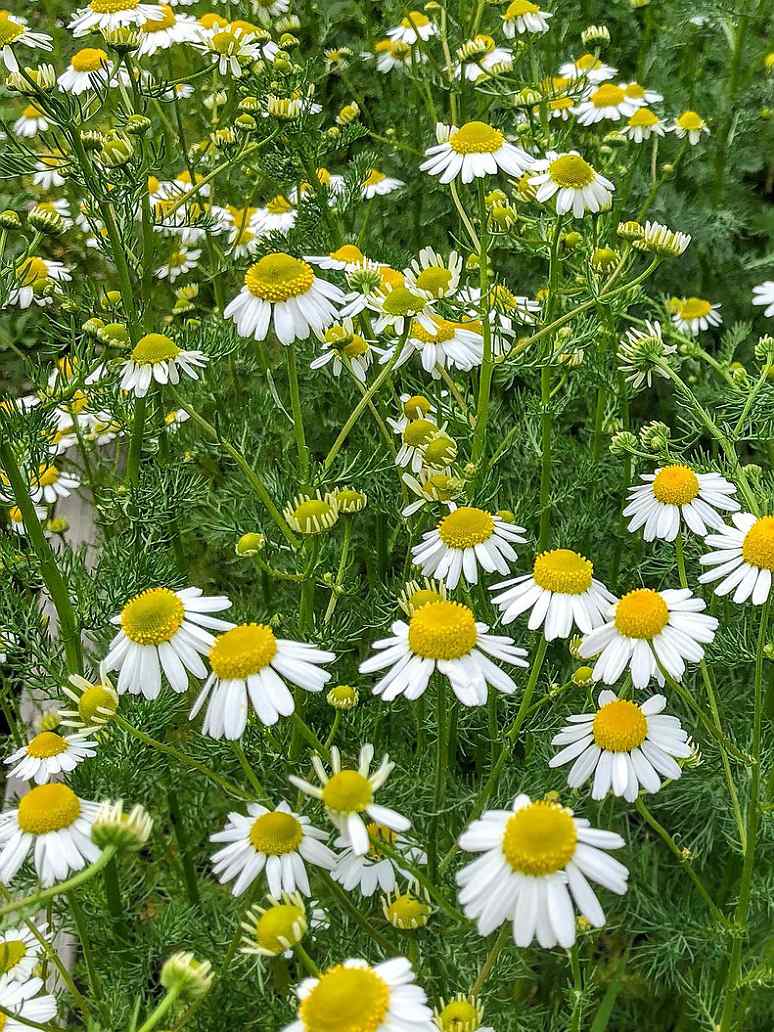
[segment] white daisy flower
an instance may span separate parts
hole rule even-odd
[[[81,870],[87,863],[96,860],[101,850],[91,841],[91,826],[99,808],[99,804],[82,800],[66,785],[59,783],[50,783],[32,788],[19,800],[17,808],[0,814],[0,882],[6,885],[10,883],[32,850],[35,869],[42,886],[46,887],[67,878],[70,873]]]
[[[44,948],[30,927],[13,927],[4,929],[0,933],[0,966],[2,982],[24,985],[31,977],[40,960]],[[39,936],[45,938],[48,934],[48,927],[44,924],[35,926]],[[0,998],[0,1003],[6,1006]]]
[[[526,650],[514,645],[511,637],[488,634],[488,625],[476,621],[473,611],[467,606],[454,601],[439,601],[426,604],[413,613],[408,624],[400,619],[392,624],[392,636],[375,641],[372,646],[376,653],[360,665],[359,671],[365,674],[389,668],[371,690],[388,703],[403,694],[412,702],[423,695],[435,670],[446,677],[459,701],[466,706],[485,705],[489,686],[505,694],[511,694],[517,689],[514,680],[491,660],[489,656],[515,666],[527,667]]]
[[[31,1021],[40,1025],[46,1023],[56,1016],[58,1007],[56,998],[49,994],[38,995],[44,987],[43,981],[36,977],[23,982],[10,979],[7,975],[0,978],[0,1005],[7,1011],[11,1013],[13,1017],[4,1016],[3,1025],[4,1032],[28,1032]]]
[[[701,140],[702,135],[706,134],[708,135],[710,131],[704,120],[697,112],[689,110],[680,115],[669,128],[668,131],[674,132],[677,137],[682,139],[687,137],[691,145],[697,145]]]
[[[521,35],[525,33],[545,33],[549,28],[548,19],[553,16],[553,12],[545,11],[537,4],[527,0],[513,0],[502,15],[504,35],[508,38],[514,38],[517,32]]]
[[[606,622],[609,607],[616,599],[602,583],[593,577],[593,563],[573,550],[559,548],[541,553],[535,557],[532,573],[492,585],[489,590],[496,592],[507,589],[500,594],[495,594],[492,600],[501,610],[503,623],[507,624],[526,611],[531,610],[528,626],[531,631],[542,627],[547,641],[569,637],[575,625],[583,633],[589,633],[596,627]]]
[[[11,506],[6,512],[9,529],[20,536],[24,537],[28,536],[21,511],[17,506]],[[35,515],[39,522],[43,522],[47,516],[46,510],[42,507],[38,505],[34,505]]]
[[[31,138],[49,129],[51,124],[46,114],[34,105],[26,105],[22,111],[21,115],[14,123],[14,134],[22,138]],[[0,18],[0,33],[4,22]]]
[[[556,195],[556,210],[559,215],[572,211],[574,217],[579,218],[587,211],[594,213],[608,209],[612,203],[613,183],[601,175],[575,151],[560,154],[550,150],[544,160],[534,162],[533,171],[539,174],[530,176],[530,185],[536,189],[536,200],[541,203],[548,201]]]
[[[701,565],[713,567],[698,578],[701,584],[721,582],[713,589],[716,595],[725,596],[734,591],[732,599],[734,603],[740,604],[750,599],[754,605],[762,605],[769,597],[774,567],[774,516],[757,517],[746,512],[731,515],[734,526],[726,526],[721,533],[708,535],[704,542],[714,550],[700,557]]]
[[[408,12],[398,25],[388,30],[386,35],[391,39],[401,41],[413,46],[419,39],[426,42],[438,33],[437,27],[426,15],[419,11],[413,10]]]
[[[34,303],[42,307],[53,303],[48,288],[53,284],[71,282],[72,276],[63,263],[42,258],[38,256],[29,256],[17,265],[15,271],[15,279],[8,298],[8,305],[17,305],[24,310]]]
[[[145,3],[140,0],[93,0],[86,7],[76,12],[68,27],[76,38],[94,31],[103,33],[127,26],[140,26],[148,20],[159,20],[163,18],[163,11],[159,5]]]
[[[165,262],[155,270],[156,277],[160,279],[168,279],[170,283],[174,283],[179,277],[184,275],[196,268],[201,254],[201,250],[190,248],[183,245],[170,252]]]
[[[162,670],[174,691],[182,693],[188,690],[188,671],[201,680],[207,676],[207,670],[201,658],[212,646],[215,640],[210,630],[225,631],[234,625],[208,614],[229,609],[232,603],[223,596],[204,596],[200,588],[190,587],[177,592],[165,587],[156,587],[142,592],[128,601],[119,614],[110,620],[121,628],[112,640],[110,650],[104,661],[104,670],[119,670],[117,689],[119,693],[142,694],[149,700],[155,699],[160,691]]]
[[[295,990],[299,999],[298,1019],[286,1027],[282,1032],[316,1032],[323,1029],[335,1029],[345,1032],[360,1030],[371,1032],[437,1032],[424,990],[414,984],[414,971],[406,958],[392,958],[372,967],[364,960],[350,959],[327,969],[318,977],[305,979]]]
[[[414,473],[418,473],[424,468],[424,448],[439,429],[443,430],[446,424],[440,429],[429,412],[427,416],[407,421],[401,434],[401,446],[396,455],[395,462],[396,466],[403,468],[409,466]]]
[[[465,506],[455,509],[441,519],[435,528],[425,533],[421,541],[412,548],[412,560],[425,576],[432,576],[444,582],[449,590],[456,588],[462,577],[468,585],[477,584],[479,567],[487,572],[509,573],[509,563],[518,559],[512,543],[525,543],[525,529],[479,508]]]
[[[493,285],[490,291],[490,318],[497,333],[497,341],[502,335],[509,338],[515,335],[516,328],[515,324],[534,325],[542,310],[541,303],[523,295],[516,295],[501,283]],[[462,289],[459,295],[460,301],[471,306],[468,310],[468,314],[474,317],[480,313],[481,288],[469,286]],[[501,341],[498,346],[503,346]]]
[[[434,380],[442,377],[442,370],[456,368],[467,372],[483,363],[484,345],[482,323],[476,320],[452,321],[435,314],[428,314],[424,322],[417,318],[412,320],[403,351],[396,364],[397,369],[411,358],[412,354],[418,354],[423,368]],[[394,347],[385,351],[382,361],[387,362],[394,352]]]
[[[178,15],[169,4],[160,4],[160,16],[148,18],[140,25],[138,56],[149,56],[178,44],[202,42],[203,34],[201,27],[192,15]]]
[[[245,67],[261,59],[263,52],[262,47],[251,32],[246,32],[239,26],[233,23],[210,34],[205,33],[201,42],[193,45],[209,54],[220,75],[224,77],[230,74],[235,78],[241,78]]]
[[[341,323],[337,323],[326,330],[322,341],[323,353],[312,360],[309,368],[318,369],[332,362],[333,376],[339,377],[345,364],[349,367],[356,379],[361,383],[365,383],[368,370],[373,360],[374,353],[383,355],[382,349],[375,348],[372,343],[356,332],[351,318],[345,318]]]
[[[405,517],[411,516],[428,504],[441,503],[451,510],[454,502],[463,492],[465,485],[464,481],[459,477],[454,475],[450,468],[440,470],[423,468],[418,474],[418,478],[407,472],[403,473],[401,479],[415,496],[416,500],[408,504],[402,509],[401,514]]]
[[[660,322],[646,321],[644,329],[632,327],[627,330],[624,338],[619,341],[618,356],[621,363],[619,369],[635,390],[646,384],[650,388],[654,374],[664,377],[667,375],[654,363],[659,359],[666,358],[676,352],[676,345],[668,345],[663,339]]]
[[[97,48],[83,48],[75,53],[70,59],[68,67],[58,78],[57,82],[60,90],[78,96],[87,91],[106,84],[109,80],[111,75],[111,63],[108,55],[104,50]]]
[[[600,83],[615,77],[617,73],[617,69],[605,64],[591,53],[585,53],[575,60],[561,65],[559,71],[560,76],[571,80],[584,79],[593,84]]]
[[[61,498],[69,497],[72,491],[77,490],[80,486],[80,478],[74,474],[61,471],[54,465],[43,465],[39,469],[31,486],[30,494],[34,502],[49,504],[54,504]]]
[[[693,595],[690,589],[670,589],[662,591],[646,588],[632,590],[611,606],[609,622],[595,629],[583,639],[578,651],[582,658],[598,657],[592,672],[593,680],[614,684],[628,666],[635,688],[644,689],[654,677],[661,686],[665,683],[664,672],[676,680],[681,680],[686,668],[686,661],[697,663],[704,657],[703,645],[712,642],[719,620],[704,613],[706,601]]]
[[[631,101],[638,107],[642,107],[662,102],[664,98],[663,95],[652,89],[645,87],[634,81],[628,83],[622,84],[627,100]]]
[[[210,841],[227,844],[212,855],[213,873],[221,884],[233,882],[231,891],[234,896],[242,895],[264,870],[269,891],[274,897],[297,891],[308,897],[311,892],[305,862],[330,871],[335,866],[336,856],[325,844],[327,834],[311,825],[308,818],[294,813],[286,802],[282,801],[273,811],[258,803],[247,804],[247,816],[232,811],[223,830],[210,836]]]
[[[121,390],[133,392],[137,398],[145,397],[153,381],[162,385],[169,383],[176,384],[180,382],[180,372],[195,380],[199,378],[197,369],[205,366],[208,360],[202,351],[181,349],[170,337],[157,333],[150,333],[143,336],[131,351],[129,359],[123,364],[120,385]]]
[[[508,142],[502,131],[481,121],[470,121],[459,127],[440,123],[436,125],[436,138],[438,142],[425,151],[426,160],[420,165],[420,170],[439,177],[439,183],[446,184],[460,176],[463,183],[470,183],[475,179],[501,171],[513,176],[518,176],[533,165],[533,158],[524,151]]]
[[[643,539],[648,542],[658,539],[673,541],[678,536],[682,520],[692,532],[703,536],[708,533],[707,526],[724,531],[726,523],[716,509],[732,512],[740,510],[739,502],[729,496],[736,494],[736,486],[717,473],[697,474],[687,466],[676,464],[657,469],[654,474],[642,474],[640,479],[646,483],[629,488],[629,501],[623,512],[624,517],[632,517],[627,529],[632,533],[644,526]]]
[[[596,929],[605,925],[605,915],[589,882],[594,882],[619,895],[627,893],[628,869],[605,851],[624,847],[624,841],[618,834],[590,827],[589,820],[573,817],[573,811],[549,799],[532,801],[524,793],[515,798],[511,811],[499,810],[487,811],[460,836],[459,848],[482,855],[457,873],[458,897],[467,917],[476,921],[479,934],[485,937],[507,920],[512,922],[514,944],[528,948],[535,938],[542,948],[571,947],[576,940],[576,908]]]
[[[385,196],[405,186],[405,182],[394,177],[389,177],[376,168],[371,168],[362,183],[362,195],[365,200],[370,200],[377,196]]]
[[[592,125],[604,120],[618,121],[623,117],[627,117],[633,115],[638,105],[628,98],[623,87],[612,83],[604,83],[592,90],[577,106],[574,111],[580,125]]]
[[[379,335],[388,331],[395,336],[402,336],[408,325],[419,323],[431,334],[434,329],[432,301],[426,294],[413,291],[404,285],[394,286],[388,282],[382,288],[369,295],[365,306],[376,314],[373,327],[375,333]],[[405,362],[407,349],[404,345],[403,359]],[[385,362],[390,358],[391,350],[389,354],[385,353]]]
[[[332,773],[329,777],[319,757],[313,754],[312,762],[320,783],[320,787],[294,775],[289,776],[290,782],[303,793],[322,801],[330,820],[338,830],[345,845],[358,855],[365,856],[370,848],[370,839],[364,816],[396,833],[406,832],[411,826],[411,822],[399,813],[374,802],[375,794],[386,782],[395,765],[386,754],[377,770],[370,772],[374,751],[373,745],[366,743],[360,748],[358,770],[342,768],[339,748],[332,746],[330,752]]]
[[[647,107],[639,107],[628,119],[626,124],[621,130],[621,135],[635,143],[647,142],[654,135],[661,137],[665,136],[666,128],[661,118]]]
[[[418,47],[414,47],[400,40],[382,39],[375,43],[373,56],[376,60],[376,70],[382,74],[388,74],[394,70],[407,71],[417,65],[426,63],[428,59],[426,54]],[[371,58],[370,53],[362,56]]]
[[[295,709],[295,702],[285,681],[311,692],[318,693],[333,675],[320,667],[335,660],[335,654],[305,643],[276,638],[270,627],[251,623],[236,626],[215,638],[208,655],[211,670],[191,711],[190,719],[194,719],[207,700],[208,704],[201,732],[217,739],[237,740],[241,738],[245,730],[250,703],[263,724],[269,726],[275,724],[281,716],[291,716]]]
[[[61,724],[66,727],[73,727],[80,733],[86,735],[97,731],[112,720],[118,708],[119,698],[103,664],[100,669],[99,680],[90,681],[78,674],[70,675],[67,683],[60,689],[75,708],[59,710],[58,715]]]
[[[447,259],[430,247],[426,247],[420,250],[418,258],[411,261],[410,267],[403,270],[405,284],[411,289],[435,298],[451,297],[456,293],[464,263],[462,256],[455,250],[451,251]]]
[[[69,162],[66,156],[58,153],[41,154],[35,164],[35,171],[32,176],[33,184],[47,190],[63,186],[67,180],[60,172],[68,167]]]
[[[692,753],[688,733],[684,731],[678,718],[663,713],[667,700],[662,694],[654,694],[642,705],[617,697],[615,693],[606,689],[599,693],[597,712],[570,716],[569,721],[552,740],[552,745],[564,747],[549,761],[549,767],[555,768],[574,761],[568,775],[569,788],[578,789],[594,774],[592,799],[603,800],[610,791],[632,803],[637,799],[641,787],[645,792],[656,793],[661,786],[661,776],[674,781],[682,775],[682,769],[673,757],[688,758]]]
[[[455,68],[455,77],[464,79],[474,83],[495,75],[511,71],[513,64],[513,53],[509,48],[497,46],[494,38],[486,34],[479,34],[458,49],[458,55],[463,59]]]
[[[370,898],[378,889],[384,893],[394,892],[398,884],[397,874],[411,883],[413,877],[409,871],[404,869],[390,857],[382,855],[381,844],[385,843],[394,851],[405,856],[411,864],[423,866],[427,861],[426,854],[420,849],[410,844],[407,839],[384,825],[369,821],[367,828],[370,843],[368,852],[363,855],[357,853],[348,845],[349,839],[337,839],[334,844],[338,849],[347,842],[347,848],[338,855],[331,877],[349,892],[357,888],[363,897]]]
[[[30,740],[26,745],[12,753],[4,762],[9,765],[16,764],[8,773],[8,777],[15,777],[25,781],[33,781],[37,784],[44,784],[58,774],[71,772],[80,762],[96,754],[96,743],[81,734],[62,736],[52,731],[43,731]]]
[[[711,327],[716,327],[722,324],[722,318],[719,314],[721,306],[704,299],[695,297],[675,299],[672,321],[675,326],[680,332],[695,336]]]
[[[337,306],[344,300],[343,292],[336,286],[316,276],[308,263],[283,252],[277,252],[265,256],[247,270],[244,279],[245,285],[237,296],[224,308],[224,318],[234,320],[239,335],[261,341],[267,337],[271,323],[279,341],[287,345],[297,339],[304,340],[313,332],[319,339],[325,330],[338,319]]]
[[[365,257],[359,247],[353,244],[345,244],[326,255],[304,255],[304,261],[325,270],[350,271],[360,266],[363,262]]]
[[[401,435],[409,423],[415,419],[428,417],[434,423],[437,409],[427,397],[421,394],[413,395],[403,392],[400,396],[400,413],[399,418],[387,417],[386,421],[396,434]]]
[[[19,66],[14,51],[15,46],[24,45],[30,48],[51,51],[53,47],[52,37],[48,34],[33,32],[29,29],[23,19],[13,17],[5,10],[0,13],[0,52],[6,68],[9,72],[14,73],[19,71]]]
[[[261,236],[274,231],[285,236],[295,224],[297,217],[297,209],[289,199],[282,194],[278,194],[268,202],[264,208],[257,208],[254,225],[255,231]]]
[[[754,287],[753,288],[753,295],[752,304],[758,306],[766,306],[763,313],[764,317],[770,317],[774,316],[774,281],[766,281]]]

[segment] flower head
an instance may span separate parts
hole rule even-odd
[[[440,177],[439,181],[445,185],[459,176],[463,183],[471,183],[473,179],[496,174],[499,170],[513,176],[518,176],[532,165],[533,160],[530,155],[507,141],[502,131],[484,122],[472,121],[460,126],[437,124],[436,129],[437,143],[426,150],[426,159],[419,168],[431,175]]]

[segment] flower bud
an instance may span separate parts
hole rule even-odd
[[[352,709],[357,706],[359,699],[359,692],[357,688],[353,686],[344,684],[335,686],[326,694],[326,700],[330,706],[338,710],[345,711]]]
[[[95,818],[91,831],[92,839],[99,848],[111,846],[120,851],[139,851],[145,846],[152,830],[153,820],[141,805],[135,805],[128,814],[124,814],[122,799],[115,802],[106,801],[102,804]]]
[[[100,157],[101,162],[109,168],[119,168],[124,166],[132,159],[134,148],[129,138],[116,133],[111,135],[103,141]]]
[[[240,537],[235,546],[235,551],[236,555],[244,558],[253,557],[265,548],[266,540],[264,534],[257,532],[247,532]]]
[[[168,991],[173,991],[182,996],[193,998],[202,996],[208,992],[212,985],[213,977],[211,964],[207,961],[197,961],[191,952],[181,951],[170,956],[162,967],[161,976],[161,985]]]
[[[152,121],[145,116],[137,114],[132,114],[127,118],[124,130],[129,136],[143,137],[152,127]]]
[[[0,214],[0,229],[5,230],[12,230],[20,228],[22,224],[19,216],[16,211],[9,209],[5,209]]]
[[[57,236],[63,234],[66,228],[64,220],[57,211],[35,206],[30,212],[28,216],[28,223],[38,232],[47,236]]]

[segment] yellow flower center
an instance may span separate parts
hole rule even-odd
[[[590,185],[594,180],[595,174],[591,165],[578,155],[570,154],[565,154],[551,162],[549,166],[549,174],[552,180],[559,186],[563,188],[580,189]]]
[[[143,336],[131,352],[132,360],[138,364],[154,364],[166,362],[175,358],[180,354],[180,349],[170,337],[157,333],[150,333]]]
[[[581,56],[576,62],[576,66],[579,71],[586,73],[601,67],[601,61],[592,54],[587,53]]]
[[[292,514],[300,532],[314,534],[336,521],[336,514],[331,504],[326,499],[310,498],[297,505]]]
[[[18,811],[18,825],[23,832],[34,835],[42,835],[67,828],[74,824],[81,814],[81,805],[77,796],[68,786],[58,783],[43,785],[33,788],[20,799]]]
[[[337,261],[343,261],[349,263],[357,263],[362,261],[364,257],[362,252],[356,245],[350,244],[345,244],[334,251],[329,253],[330,258]]]
[[[214,34],[210,41],[210,46],[213,51],[218,54],[227,55],[238,54],[241,49],[241,34],[226,28]]]
[[[389,989],[385,981],[369,968],[336,965],[322,974],[317,984],[301,1003],[298,1014],[305,1032],[375,1032],[381,1026],[388,1011],[390,995]]]
[[[369,173],[363,183],[364,187],[374,186],[386,179],[384,173],[374,168]]]
[[[683,129],[687,131],[694,131],[702,129],[704,125],[704,121],[700,115],[693,111],[686,111],[678,117],[677,124]]]
[[[742,547],[743,558],[747,563],[763,569],[774,570],[774,517],[768,516],[758,519],[745,536]]]
[[[683,465],[674,465],[664,468],[657,473],[652,485],[653,493],[657,500],[665,504],[681,506],[689,503],[699,494],[699,482],[695,472]]]
[[[402,28],[423,27],[430,23],[430,19],[419,11],[410,11],[406,17],[401,20],[400,24]]]
[[[5,14],[0,20],[0,47],[3,47],[11,43],[26,31],[24,25]]]
[[[416,278],[416,284],[419,289],[424,290],[437,297],[441,297],[448,290],[452,277],[451,271],[445,266],[432,266],[424,269]]]
[[[388,266],[384,265],[379,267],[379,273],[382,289],[389,287],[394,288],[402,286],[406,280],[402,273]]]
[[[24,942],[20,940],[8,940],[0,944],[0,973],[5,974],[12,970],[27,954],[27,948]]]
[[[679,314],[682,319],[687,320],[691,320],[705,317],[711,312],[712,307],[709,301],[695,297],[690,297],[681,301],[679,307]]]
[[[399,317],[403,316],[414,315],[423,310],[425,303],[424,299],[403,286],[399,286],[389,291],[385,296],[382,303],[382,308],[386,314]]]
[[[22,111],[22,117],[29,119],[35,119],[45,117],[44,112],[34,105],[27,105]]]
[[[134,643],[140,645],[157,645],[171,640],[183,624],[185,612],[183,604],[174,592],[166,588],[153,588],[145,591],[131,599],[121,612],[121,625],[125,635]]]
[[[258,945],[267,950],[276,953],[282,952],[286,948],[288,943],[295,943],[298,938],[296,929],[300,926],[304,927],[306,923],[304,910],[299,906],[292,904],[278,904],[268,909],[260,918],[256,926],[255,935]]]
[[[160,4],[159,7],[162,13],[162,17],[158,19],[149,19],[143,22],[141,28],[143,32],[149,33],[161,31],[172,27],[176,22],[176,17],[172,7],[166,4]]]
[[[573,819],[568,810],[557,803],[546,800],[540,800],[527,805],[508,818],[502,847],[505,858],[514,871],[531,876],[542,876],[562,870],[574,855],[577,843],[577,830]]]
[[[605,83],[592,93],[590,100],[593,106],[597,108],[616,107],[624,101],[625,97],[625,93],[623,89],[615,84]]]
[[[249,268],[245,275],[245,285],[254,296],[270,302],[280,302],[305,294],[313,286],[314,276],[312,268],[305,262],[281,251],[266,256]]]
[[[327,809],[339,813],[360,813],[373,801],[373,789],[367,778],[355,770],[342,770],[331,777],[322,789],[322,800]]]
[[[80,718],[87,724],[92,723],[95,718],[104,718],[104,714],[99,713],[100,710],[108,710],[111,714],[117,710],[118,702],[116,694],[104,685],[97,683],[84,690],[78,702],[78,710]]]
[[[651,639],[660,633],[668,622],[669,612],[667,604],[658,591],[643,588],[631,591],[620,599],[616,607],[614,623],[620,634],[628,637],[640,639]]]
[[[54,465],[46,467],[40,467],[39,473],[37,479],[39,486],[43,487],[52,486],[60,479],[61,473]]]
[[[628,119],[628,125],[632,127],[651,127],[659,123],[659,118],[649,109],[644,107],[639,109]]]
[[[402,438],[404,443],[410,447],[416,447],[422,444],[437,430],[437,426],[429,420],[421,418],[417,418],[409,422],[403,431]]]
[[[121,12],[135,10],[138,6],[141,0],[94,0],[88,5],[92,12],[98,14],[113,14]]]
[[[548,106],[550,110],[560,110],[569,109],[575,106],[575,100],[570,97],[560,97],[550,101]]]
[[[209,652],[209,660],[213,671],[218,678],[223,680],[243,679],[257,673],[270,664],[277,651],[277,642],[272,630],[264,625],[250,623],[235,627],[218,636]]]
[[[423,606],[412,614],[409,629],[409,644],[412,652],[425,658],[436,660],[448,660],[457,659],[470,653],[476,644],[477,631],[473,612],[466,606],[456,602],[446,601],[437,601]]]
[[[32,757],[37,758],[47,758],[58,755],[66,751],[68,746],[67,742],[64,738],[52,731],[44,731],[34,737],[27,745],[27,754]]]
[[[460,549],[471,548],[485,541],[491,536],[494,529],[494,519],[490,513],[478,508],[464,506],[457,509],[442,519],[438,526],[439,537],[449,548]]]
[[[252,825],[249,835],[250,843],[257,852],[267,855],[282,855],[295,851],[301,843],[303,838],[303,830],[299,821],[290,814],[282,812],[271,812],[258,817]]]
[[[279,215],[286,214],[293,211],[293,206],[289,200],[283,195],[277,195],[267,203],[266,208],[269,213],[275,215]]]
[[[48,278],[48,267],[45,260],[36,256],[32,256],[21,262],[17,269],[17,280],[22,287],[28,287],[32,286],[38,282]]]
[[[388,921],[395,927],[404,929],[409,928],[414,928],[426,925],[430,916],[430,907],[424,902],[409,893],[405,893],[397,896],[386,908],[385,915]]]
[[[647,734],[647,722],[639,706],[629,700],[619,699],[604,705],[595,716],[593,724],[593,735],[595,743],[601,748],[613,752],[628,752],[641,745]]]
[[[449,1002],[440,1012],[437,1016],[437,1022],[441,1032],[474,1032],[479,1026],[482,1014],[479,1008],[470,1000],[462,999],[457,999]]]
[[[361,356],[367,353],[370,348],[364,338],[358,334],[353,334],[350,341],[343,346],[341,350],[350,357],[356,357]]]
[[[444,601],[443,597],[435,590],[428,588],[423,588],[414,592],[409,599],[410,605],[413,610],[418,609],[428,604],[436,602]]]
[[[108,56],[106,52],[97,48],[83,48],[73,55],[70,62],[73,69],[78,72],[85,73],[96,72],[108,63]]]
[[[222,28],[228,25],[228,20],[214,12],[207,12],[199,17],[198,21],[201,26],[208,30],[217,27]]]
[[[507,20],[514,19],[532,13],[538,13],[540,10],[539,6],[529,0],[512,0],[505,13],[504,18]]]
[[[429,441],[424,450],[424,461],[427,466],[447,466],[455,459],[457,452],[457,446],[453,439],[447,434],[443,432],[439,432],[434,438]]]
[[[403,404],[403,413],[411,420],[416,420],[427,414],[431,409],[431,403],[425,396],[419,395],[415,395],[408,398]]]
[[[566,549],[556,549],[539,554],[535,559],[533,569],[533,578],[538,585],[545,590],[565,594],[581,594],[589,589],[592,583],[593,563],[574,551]]]
[[[492,153],[498,151],[504,144],[504,134],[499,130],[481,121],[471,121],[466,123],[450,136],[449,142],[450,146],[456,153],[463,154]]]
[[[624,93],[627,98],[634,99],[643,99],[645,95],[645,90],[641,85],[636,82],[632,82],[627,85],[624,90]]]

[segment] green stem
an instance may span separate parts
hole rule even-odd
[[[192,857],[176,792],[170,789],[167,793],[167,800],[171,822],[181,861],[186,889],[189,901],[193,906],[199,906],[201,901]]]
[[[102,993],[100,981],[96,970],[90,941],[87,933],[85,916],[75,891],[67,892],[67,898],[75,925],[84,961],[86,966],[91,993],[97,999],[101,997]]]
[[[138,1032],[149,1032],[157,1026],[163,1017],[167,1014],[174,1004],[180,992],[180,988],[176,987],[173,989],[169,990],[148,1018],[138,1030]]]
[[[338,567],[336,576],[327,608],[323,620],[324,625],[329,623],[333,615],[341,590],[341,586],[345,576],[347,567],[352,530],[352,519],[345,516],[344,531]]]
[[[294,953],[301,962],[306,971],[313,977],[319,977],[320,971],[314,961],[300,943],[296,943],[293,949]]]
[[[441,675],[436,675],[436,711],[437,735],[433,811],[431,822],[428,867],[431,879],[435,878],[438,858],[438,834],[441,812],[444,805],[448,766],[446,712],[448,705],[447,679]]]
[[[746,765],[750,763],[750,758],[738,750],[722,732],[711,722],[698,702],[694,699],[689,690],[661,667],[662,673],[666,681],[688,708],[696,714],[707,731],[720,748],[724,749],[738,760]]]
[[[580,1032],[583,1007],[583,984],[578,945],[576,943],[568,950],[568,954],[573,984],[574,1003],[569,1024],[569,1032]]]
[[[269,796],[256,775],[244,752],[244,750],[240,741],[235,741],[231,744],[243,771],[255,794],[256,800],[268,800]]]
[[[310,459],[305,434],[298,377],[298,372],[296,358],[295,341],[286,347],[287,366],[294,434],[298,456],[298,472],[302,490],[308,491],[310,484]]]
[[[477,181],[480,230],[479,259],[479,284],[480,288],[479,317],[482,325],[483,345],[483,357],[479,380],[479,390],[474,434],[471,452],[472,463],[478,463],[485,452],[491,390],[494,366],[491,333],[489,287],[488,250],[488,214],[486,209],[484,179],[480,177]]]
[[[725,749],[721,745],[720,750],[721,760],[724,772],[724,777],[734,813],[742,853],[746,850],[746,830],[743,819],[737,791],[732,775],[728,755]],[[706,690],[714,724],[718,734],[722,735],[722,727],[716,695],[711,675],[706,661],[702,660],[700,664],[700,671]]]
[[[506,942],[510,931],[510,926],[507,920],[500,929],[491,947],[487,954],[476,979],[470,991],[471,997],[477,997],[485,985],[487,980],[493,969],[498,956]]]
[[[351,901],[348,894],[334,881],[326,871],[320,870],[320,876],[330,892],[364,932],[371,938],[390,956],[393,948],[386,938],[373,927],[362,913]]]
[[[681,528],[675,540],[675,548],[676,560],[678,569],[679,581],[682,588],[688,588],[688,582],[685,562],[683,537]]]
[[[127,478],[130,483],[135,483],[138,478],[144,438],[144,433],[147,411],[147,397],[136,397],[134,405],[134,412],[129,451],[127,461]]]
[[[116,931],[122,938],[126,933],[126,925],[125,912],[122,904],[117,861],[115,856],[103,871],[103,879],[108,909],[113,919]]]
[[[551,408],[551,369],[549,365],[544,365],[541,370],[541,470],[539,511],[540,515],[538,551],[544,550],[548,545],[550,538],[551,513],[550,500],[552,465],[552,441],[553,419]]]

